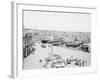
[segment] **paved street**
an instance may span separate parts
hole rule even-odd
[[[45,64],[45,58],[50,56],[51,52],[51,47],[42,48],[39,43],[38,45],[37,43],[36,47],[36,51],[33,53],[32,53],[27,57],[23,60],[23,68],[26,69],[42,69],[44,64]],[[91,61],[91,54],[89,53],[77,50],[73,50],[69,48],[60,47],[54,46],[53,47],[53,54],[57,54],[61,55],[63,59],[70,58],[76,58],[81,59],[86,61],[88,62],[84,65],[86,66],[90,65]],[[73,65],[69,65],[66,67],[73,67],[76,65],[71,64]],[[41,59],[42,61],[40,64]]]

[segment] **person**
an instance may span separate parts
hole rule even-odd
[[[42,59],[40,59],[39,62],[40,64],[42,61]]]

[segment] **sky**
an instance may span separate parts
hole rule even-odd
[[[82,14],[78,13],[71,13],[65,12],[67,13],[55,12],[39,11],[24,11],[23,18],[24,22],[23,20],[24,28],[38,29],[43,30],[41,29],[46,30],[53,30],[66,31],[81,32],[90,32],[91,28],[91,14],[87,14],[81,13]]]

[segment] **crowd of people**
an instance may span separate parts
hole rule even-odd
[[[69,66],[69,65],[72,66],[82,67],[85,66],[86,62],[87,61],[81,59],[70,57],[65,59],[65,60],[62,58],[63,57],[57,54],[54,54],[50,57],[45,58],[45,65],[44,63],[43,67],[48,68],[63,68]]]

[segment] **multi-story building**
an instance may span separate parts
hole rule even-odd
[[[32,50],[33,43],[32,36],[33,38],[32,32],[30,30],[26,29],[25,28],[23,35],[23,59],[28,56],[28,55],[32,53],[33,49]]]

